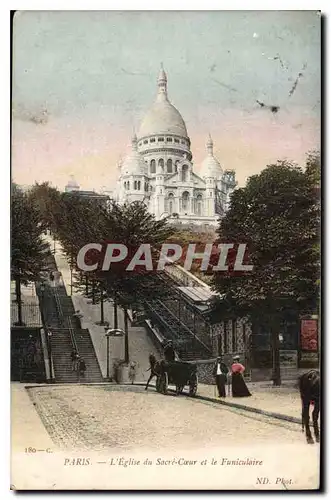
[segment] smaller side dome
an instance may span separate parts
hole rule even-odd
[[[78,191],[80,190],[80,187],[75,179],[73,175],[72,176],[71,174],[70,179],[65,187],[65,192],[69,192]]]
[[[210,177],[218,179],[222,176],[223,172],[221,165],[217,159],[214,155],[213,150],[213,141],[209,133],[209,136],[206,145],[207,152],[207,156],[203,162],[201,167],[200,174],[203,177]]]
[[[123,162],[121,169],[122,175],[147,175],[147,167],[143,158],[138,151],[138,142],[135,134],[132,139],[131,151],[126,157]]]

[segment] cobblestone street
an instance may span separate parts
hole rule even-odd
[[[181,396],[177,397],[171,395],[165,396],[159,394],[153,389],[147,392],[141,387],[129,388],[123,391],[113,386],[77,386],[30,388],[29,393],[44,424],[55,444],[62,449],[105,450],[114,448],[129,449],[145,448],[150,449],[171,448],[173,442],[177,448],[207,447],[218,445],[242,445],[272,442],[285,443],[303,443],[303,438],[300,426],[256,415],[244,413],[239,410]]]
[[[217,403],[181,396],[156,394],[155,387],[146,392],[142,386],[88,385],[34,386],[26,387],[15,383],[12,387],[12,437],[13,441],[12,468],[12,481],[16,488],[59,489],[176,489],[306,489],[317,488],[319,480],[319,444],[307,445],[299,425],[224,406]]]

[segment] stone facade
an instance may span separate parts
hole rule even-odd
[[[158,90],[156,100],[142,122],[138,135],[132,139],[132,151],[119,166],[119,175],[117,189],[117,198],[118,202],[133,201],[144,201],[157,220],[165,216],[172,216],[183,223],[216,224],[219,216],[224,214],[227,208],[230,195],[236,185],[235,174],[232,170],[223,170],[213,151],[213,142],[210,136],[207,143],[207,156],[201,165],[200,174],[195,173],[192,159],[191,144],[183,118],[178,111],[169,101],[167,90],[167,76],[162,67],[158,80]]]

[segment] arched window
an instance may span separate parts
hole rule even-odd
[[[173,193],[169,193],[168,196],[168,211],[170,215],[174,212],[174,195]]]
[[[187,165],[183,165],[182,168],[182,174],[181,178],[182,182],[187,182],[188,178],[188,167]]]
[[[141,183],[139,180],[137,183],[137,189],[140,190],[141,188]]]
[[[179,171],[178,170],[178,166],[179,160],[176,160],[175,163],[175,172]]]
[[[130,183],[128,180],[127,185],[127,189],[130,190]]]
[[[162,169],[163,171],[164,167],[164,161],[161,157],[161,159],[159,159],[158,164]]]
[[[134,190],[137,190],[137,181],[134,181]]]
[[[182,195],[182,207],[183,211],[187,211],[189,207],[189,194],[186,190]]]
[[[124,189],[126,190],[127,189],[126,185],[126,181],[124,181]]]
[[[172,159],[168,159],[167,162],[167,173],[172,173],[173,169],[172,171],[173,166]]]
[[[150,163],[150,173],[152,174],[156,173],[156,162],[153,158]]]
[[[202,214],[202,195],[200,194],[198,194],[196,200],[196,214],[199,216],[203,215]]]

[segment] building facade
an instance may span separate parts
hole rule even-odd
[[[72,175],[70,179],[65,187],[65,194],[71,196],[76,196],[82,198],[93,200],[97,200],[106,203],[110,202],[113,198],[113,194],[112,191],[108,191],[104,190],[100,193],[93,191],[85,190],[81,190],[79,185]]]
[[[224,214],[228,205],[230,195],[236,186],[235,173],[231,170],[223,170],[213,151],[213,142],[210,135],[206,144],[207,155],[201,166],[200,175],[195,174],[192,158],[191,143],[184,120],[179,112],[169,101],[167,89],[167,75],[162,67],[157,82],[157,95],[154,103],[143,120],[138,135],[132,138],[132,149],[130,153],[119,166],[119,176],[117,186],[116,198],[120,203],[138,201],[145,202],[149,210],[158,219],[168,216],[172,216],[185,223],[210,224],[215,224],[220,216]]]

